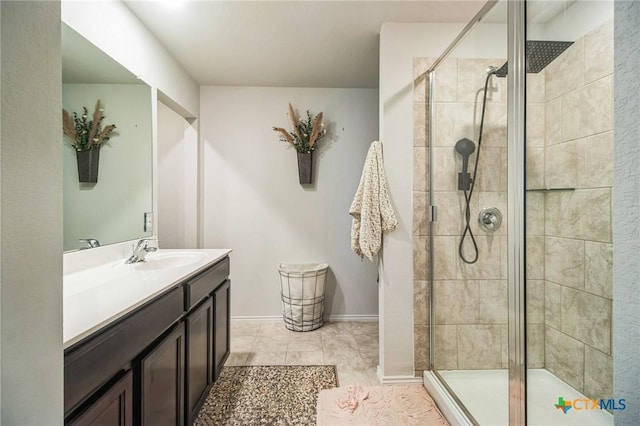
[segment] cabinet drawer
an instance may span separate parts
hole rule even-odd
[[[214,265],[199,275],[187,281],[184,286],[185,290],[185,311],[188,311],[206,297],[220,284],[225,281],[229,274],[230,268],[229,258],[227,257]]]
[[[97,388],[108,381],[165,330],[181,317],[184,305],[182,288],[177,287],[146,305],[144,305],[112,325],[107,326],[104,331],[91,336],[66,350],[64,358],[64,411],[66,416]]]

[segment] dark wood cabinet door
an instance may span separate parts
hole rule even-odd
[[[229,321],[230,309],[230,281],[226,280],[223,284],[218,287],[214,292],[214,343],[213,380],[215,381],[219,375],[230,352],[230,325]]]
[[[213,329],[212,325],[213,319],[213,300],[210,296],[201,306],[190,313],[185,317],[186,333],[186,409],[186,424],[190,425],[195,418],[202,402],[206,396],[205,392],[212,381],[212,373]]]
[[[184,323],[181,322],[147,354],[140,360],[140,414],[140,424],[148,426],[182,426],[184,422],[184,377],[185,355],[185,338]]]
[[[133,426],[133,414],[132,416],[133,402],[132,392],[133,386],[133,380],[131,371],[128,371],[100,396],[85,409],[74,419],[67,423],[67,425],[78,426]]]

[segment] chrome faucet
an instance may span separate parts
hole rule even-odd
[[[125,263],[128,264],[136,263],[144,261],[146,256],[148,253],[157,251],[157,247],[149,246],[149,242],[155,240],[155,238],[144,238],[139,240],[133,250],[133,254],[127,259]]]
[[[80,242],[88,244],[87,245],[87,247],[83,247],[80,249],[95,248],[100,247],[100,244],[98,240],[96,239],[89,238],[87,239],[79,239]]]

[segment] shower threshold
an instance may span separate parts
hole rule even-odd
[[[594,425],[613,425],[613,417],[608,411],[595,409],[579,410],[569,409],[566,414],[555,407],[560,397],[567,401],[572,401],[576,399],[587,399],[585,396],[547,370],[543,369],[528,369],[527,374],[527,424],[532,426],[541,425],[577,425],[581,426]],[[439,370],[438,372],[458,398],[481,426],[508,425],[508,372],[505,368],[501,370]]]

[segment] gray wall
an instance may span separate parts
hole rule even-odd
[[[375,317],[378,313],[376,266],[367,260],[363,261],[350,250],[351,217],[348,212],[359,182],[367,150],[378,133],[377,111],[378,91],[370,89],[293,88],[261,87],[222,87],[206,86],[201,88],[201,136],[203,143],[203,239],[205,248],[222,247],[232,248],[234,294],[231,311],[232,317],[280,316],[282,312],[280,296],[280,281],[277,269],[279,263],[306,263],[325,262],[330,265],[326,294],[325,317],[337,319],[358,316]],[[291,128],[286,113],[289,101],[303,117],[307,108],[314,114],[323,111],[328,134],[319,144],[314,156],[313,184],[303,187],[298,182],[297,159],[295,149],[280,141],[272,126]]]
[[[194,248],[198,246],[198,231],[197,227],[198,219],[198,148],[197,121],[187,120],[168,104],[158,102],[158,121],[157,166],[156,178],[157,190],[156,230],[158,237],[159,248]]]
[[[0,185],[1,190],[0,297],[0,347],[1,367],[0,376],[1,402],[0,423],[7,425],[45,425],[62,424],[63,416],[62,390],[63,386],[62,309],[62,227],[61,96],[60,1],[30,2],[3,2],[1,6],[1,50]]]
[[[613,326],[614,360],[614,398],[625,398],[628,409],[614,413],[616,425],[640,425],[640,370],[638,353],[640,349],[640,290],[639,286],[640,268],[640,237],[639,233],[640,217],[640,145],[639,141],[640,99],[640,81],[637,76],[640,65],[640,2],[620,0],[615,2],[614,35],[615,63],[614,86],[615,149],[615,165],[613,198],[614,282]]]

